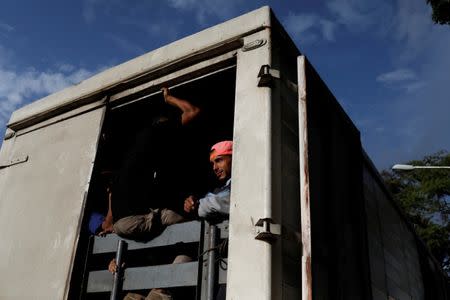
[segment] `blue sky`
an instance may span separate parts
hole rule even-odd
[[[2,0],[0,7],[0,125],[2,133],[12,111],[24,105],[86,78],[106,68],[113,66],[198,31],[264,5],[270,5],[300,49],[309,59],[360,130],[364,147],[379,169],[388,168],[391,164],[419,158],[442,149],[450,150],[450,26],[434,25],[431,20],[431,12],[424,0],[340,0],[318,1],[194,0],[132,0],[92,0],[66,1]]]

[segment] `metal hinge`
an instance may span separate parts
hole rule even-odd
[[[19,164],[23,163],[28,161],[28,155],[20,157],[11,160],[3,164],[0,164],[0,169],[8,167]]]
[[[297,93],[298,88],[297,84],[294,83],[286,78],[282,78],[279,70],[274,69],[272,68],[268,65],[262,65],[257,76],[259,79],[257,87],[273,87],[274,81],[274,79],[279,79],[283,83],[291,90],[296,93]]]
[[[256,233],[255,239],[260,240],[262,240],[271,243],[275,241],[280,235],[281,237],[281,225],[279,224],[274,223],[272,219],[270,218],[262,218],[257,221],[255,225],[255,229]]]
[[[254,226],[255,230],[255,235],[256,233],[255,239],[265,241],[271,243],[275,242],[279,237],[286,241],[290,241],[295,243],[300,246],[302,245],[301,233],[290,228],[274,223],[271,218],[263,218],[258,220]]]
[[[258,87],[272,87],[273,85],[274,78],[280,79],[280,72],[277,70],[273,69],[268,65],[262,65],[260,69],[257,77],[259,78],[258,85]]]

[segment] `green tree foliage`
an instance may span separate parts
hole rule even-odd
[[[432,18],[435,23],[441,24],[445,24],[450,25],[450,0],[427,0],[427,2],[432,8]]]
[[[404,211],[415,228],[417,233],[428,246],[433,254],[441,264],[444,271],[450,273],[450,224],[449,220],[450,210],[450,169],[416,169],[411,171],[397,171],[385,170],[381,174],[394,199]],[[425,157],[421,160],[407,162],[407,164],[421,166],[450,166],[450,153],[443,151]]]

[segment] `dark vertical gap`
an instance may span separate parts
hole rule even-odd
[[[196,300],[201,300],[202,287],[203,267],[203,258],[202,254],[204,251],[205,230],[205,221],[201,222],[201,236],[198,247],[198,271],[196,291]]]
[[[280,216],[279,221],[290,238],[278,240],[281,245],[280,253],[274,252],[282,257],[273,257],[274,262],[281,264],[273,275],[274,289],[281,289],[282,299],[287,299],[288,295],[301,298],[301,246],[294,236],[301,231],[299,150],[298,92],[288,87],[288,82],[297,83],[297,58],[300,54],[277,20],[273,18],[274,26],[272,32],[272,57],[271,68],[280,71],[281,79],[276,79],[272,88],[272,160],[271,160],[273,176],[272,180],[274,205],[279,205],[279,214],[274,210],[274,218]],[[281,272],[279,276],[276,272]]]

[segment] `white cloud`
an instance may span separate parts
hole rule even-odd
[[[0,67],[1,67],[9,63],[13,54],[9,49],[7,49],[1,45],[0,46]]]
[[[85,22],[89,24],[94,22],[96,20],[98,11],[100,10],[104,13],[110,14],[110,9],[122,0],[84,0],[83,2],[82,11],[82,15]]]
[[[341,0],[332,0],[334,1],[329,1],[327,5],[329,10],[337,17],[337,21],[346,25],[351,26],[364,26],[370,23],[370,19],[368,18],[367,13],[364,8],[365,1]]]
[[[327,41],[334,41],[335,38],[334,33],[335,35],[336,24],[326,19],[322,18],[317,15],[313,14],[296,14],[290,13],[283,21],[284,25],[286,26],[286,30],[292,35],[294,39],[298,39],[300,42],[305,43],[315,42],[319,37]]]
[[[408,61],[413,60],[430,46],[436,34],[441,35],[441,32],[446,29],[441,26],[437,26],[432,24],[430,7],[423,1],[397,0],[397,13],[395,17],[395,25],[392,29],[392,38],[397,42],[403,44],[403,50],[399,56],[399,59],[403,61]]]
[[[430,8],[423,0],[331,0],[326,2],[327,11],[322,15],[315,15],[307,17],[287,19],[283,22],[292,36],[297,35],[300,42],[304,42],[301,37],[314,41],[321,37],[329,41],[337,37],[337,28],[345,34],[350,47],[355,40],[368,43],[361,50],[361,55],[370,54],[374,60],[365,62],[369,73],[381,66],[388,66],[385,72],[374,77],[373,83],[379,83],[383,88],[373,87],[373,92],[381,97],[378,102],[361,104],[361,99],[347,99],[342,105],[350,112],[357,112],[356,123],[361,130],[364,143],[369,145],[369,153],[379,167],[384,168],[393,163],[421,157],[441,149],[450,150],[450,139],[446,138],[450,133],[450,119],[447,114],[450,109],[448,93],[450,62],[450,31],[447,26],[433,25]],[[325,28],[318,25],[320,18],[331,22],[331,33],[327,39]],[[356,57],[360,57],[359,50],[351,54]],[[374,53],[364,52],[372,48]],[[356,108],[360,103],[364,108]],[[339,47],[345,45],[335,43]]]
[[[75,70],[75,66],[74,66],[70,64],[64,63],[60,63],[62,64],[57,65],[58,70],[60,70],[62,72],[66,73],[71,72]]]
[[[81,68],[75,69],[63,73],[58,69],[41,72],[33,69],[26,70],[22,72],[14,70],[10,68],[0,67],[0,124],[3,129],[11,113],[26,102],[39,98],[63,89],[68,86],[78,83],[86,78],[91,76],[94,72]]]
[[[95,14],[95,9],[96,3],[99,1],[95,0],[85,0],[83,4],[82,15],[84,19],[87,23],[92,23],[95,19],[96,15]]]
[[[4,23],[0,22],[0,31],[10,32],[14,30],[14,26],[13,28],[11,25]]]
[[[204,25],[208,17],[216,17],[223,20],[231,17],[235,15],[242,4],[240,0],[230,0],[226,1],[220,0],[168,0],[168,4],[172,7],[179,10],[184,11],[188,11],[193,12],[198,23]]]
[[[423,81],[416,81],[414,82],[413,82],[404,86],[405,90],[409,93],[417,92],[418,90],[422,89],[427,86],[427,83]]]
[[[390,84],[407,81],[413,80],[417,78],[416,73],[409,69],[398,69],[393,71],[382,74],[377,77],[376,80],[380,82]]]
[[[134,43],[133,43],[126,39],[116,35],[110,34],[105,35],[114,42],[114,44],[121,49],[134,55],[140,55],[144,53],[145,51],[142,47]]]
[[[199,0],[169,0],[169,2],[174,8],[181,9],[187,9],[191,7],[194,7],[198,1]]]
[[[378,31],[386,31],[386,28],[389,28],[391,24],[389,22],[394,13],[394,8],[391,0],[387,1],[380,0],[376,1],[368,0],[332,0],[327,3],[327,7],[333,18],[337,23],[345,25],[350,32],[361,32],[373,27]],[[383,19],[383,23],[379,21]]]
[[[393,41],[401,45],[402,50],[397,59],[405,62],[413,60],[418,55],[424,51],[431,40],[431,36],[437,31],[447,30],[445,28],[434,26],[431,20],[431,10],[426,1],[416,0],[380,0],[376,1],[370,0],[332,0],[327,3],[327,7],[333,18],[337,23],[345,25],[349,31],[359,33],[369,31],[380,38]]]
[[[448,87],[450,82],[448,72],[450,69],[450,54],[448,50],[450,46],[450,33],[432,41],[435,46],[427,51],[428,58],[421,71],[421,75],[426,78],[426,82],[419,88],[412,86],[413,90],[408,94],[402,97],[399,103],[399,113],[405,114],[402,118],[408,122],[403,126],[413,129],[415,137],[410,148],[414,154],[415,158],[419,158],[425,154],[429,154],[441,149],[445,149],[450,150],[450,139],[446,138],[450,135],[450,120],[448,113],[450,110],[450,103],[448,95]],[[411,107],[407,113],[403,112],[406,107]]]
[[[393,71],[381,74],[377,76],[376,80],[392,88],[402,89],[409,93],[417,92],[425,87],[428,84],[424,81],[419,79],[415,72],[410,69],[401,68]]]
[[[179,30],[184,24],[182,19],[178,18],[174,20],[160,19],[146,19],[142,20],[132,16],[121,16],[118,20],[119,23],[125,25],[130,25],[146,33],[152,37],[158,37],[159,39],[163,38],[168,41],[176,40],[179,36]]]
[[[405,80],[396,82],[389,87],[398,87],[405,92],[395,97],[390,98],[386,107],[382,108],[383,114],[369,116],[375,119],[374,123],[385,124],[389,134],[381,135],[370,132],[370,128],[363,134],[363,138],[368,140],[365,136],[372,136],[370,153],[379,167],[384,168],[394,163],[403,162],[413,159],[419,159],[425,155],[430,154],[442,149],[450,150],[450,139],[446,138],[450,135],[450,119],[448,115],[450,108],[450,102],[448,98],[448,93],[450,62],[450,32],[439,35],[432,35],[430,45],[425,52],[417,57],[416,62],[418,71],[413,75],[406,73]],[[398,76],[399,80],[403,76]],[[407,79],[414,77],[416,79]]]
[[[84,0],[83,3],[82,15],[84,19],[88,24],[94,22],[100,13],[108,15],[111,9],[120,7],[121,11],[125,16],[129,14],[135,15],[150,10],[155,10],[157,5],[160,6],[164,4],[168,5],[171,10],[177,10],[183,12],[187,12],[191,14],[189,17],[193,17],[196,22],[202,25],[206,25],[209,17],[217,18],[224,20],[234,16],[242,6],[242,0],[230,0],[226,1],[218,0],[168,0],[156,3],[156,1],[135,1],[131,2],[122,0]],[[167,19],[169,24],[176,20],[173,13],[168,14],[161,19]]]
[[[320,21],[322,33],[324,38],[329,41],[333,41],[335,40],[334,33],[335,35],[336,24],[328,20],[322,19]]]

